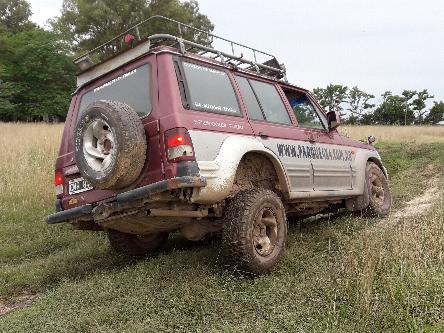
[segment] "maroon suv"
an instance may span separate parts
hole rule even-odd
[[[326,113],[308,91],[287,82],[284,67],[271,55],[173,21],[189,31],[205,34],[207,43],[193,41],[167,34],[158,34],[141,39],[121,52],[105,57],[103,51],[121,39],[129,40],[128,31],[76,60],[81,69],[66,121],[55,173],[57,213],[48,216],[47,223],[68,222],[80,230],[105,230],[115,251],[134,256],[144,256],[159,249],[171,232],[179,231],[189,240],[199,240],[210,234],[222,232],[221,250],[227,264],[253,274],[267,274],[282,256],[287,236],[287,221],[344,208],[372,215],[386,215],[390,209],[391,199],[386,173],[378,153],[373,146],[341,136],[336,129],[340,123],[339,114],[332,112]],[[223,52],[212,47],[210,42],[216,38],[230,45],[231,52]],[[154,20],[172,20],[157,16],[149,19],[129,30],[138,32],[139,27]],[[240,49],[251,54],[251,60],[235,51]],[[104,59],[96,64],[91,60],[98,54]]]

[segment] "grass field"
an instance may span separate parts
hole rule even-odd
[[[401,142],[422,143],[434,143],[439,142],[444,143],[444,126],[356,126],[344,125],[339,128],[340,132],[343,134],[358,140],[365,140],[368,136],[372,135],[376,137],[378,142],[382,142],[397,143]]]
[[[443,128],[346,128],[350,136],[360,139],[368,133],[380,138],[379,149],[390,175],[395,204],[393,213],[386,219],[366,219],[345,213],[290,225],[286,256],[271,275],[255,279],[242,278],[223,269],[218,260],[218,239],[194,243],[173,235],[161,255],[151,260],[131,261],[115,255],[110,249],[104,236],[99,233],[74,231],[67,225],[46,226],[42,221],[47,214],[53,212],[53,166],[62,129],[60,125],[0,124],[0,332],[242,332],[444,332],[444,161]]]

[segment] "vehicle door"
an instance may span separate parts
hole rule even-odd
[[[297,153],[295,149],[300,142],[304,139],[303,133],[299,133],[293,125],[292,117],[289,113],[279,92],[278,86],[272,83],[238,75],[236,75],[236,80],[254,133],[264,146],[271,150],[279,159],[284,168],[291,191],[313,191],[313,174],[310,158],[295,158]]]
[[[308,140],[297,147],[298,151],[306,152],[303,156],[307,155],[313,168],[313,187],[315,191],[325,191],[348,190],[353,189],[352,174],[353,149],[343,146],[337,144],[337,131],[328,131],[328,126],[326,118],[323,112],[317,106],[312,98],[306,91],[293,89],[286,87],[281,87],[286,97],[289,105],[293,111],[298,123],[298,128],[304,133]]]

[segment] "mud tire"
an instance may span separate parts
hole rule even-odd
[[[363,210],[363,214],[370,217],[382,217],[387,215],[391,209],[392,199],[387,179],[385,175],[378,165],[372,162],[368,162],[366,168],[366,181],[365,183],[367,187],[369,203],[367,207]]]
[[[140,119],[136,112],[129,106],[123,103],[114,101],[97,101],[88,106],[79,118],[74,131],[75,152],[76,162],[82,176],[94,187],[100,189],[121,189],[129,186],[138,178],[149,154],[148,153],[144,128]],[[93,168],[88,162],[84,150],[84,133],[94,121],[101,121],[106,122],[109,133],[113,135],[114,143],[112,146],[113,152],[109,165],[98,170]]]
[[[229,267],[242,274],[246,273],[256,276],[262,275],[270,273],[273,268],[280,260],[284,252],[287,235],[287,224],[285,210],[281,200],[276,193],[269,190],[261,189],[250,189],[238,193],[228,202],[225,213],[224,224],[222,235],[222,243],[221,254],[225,264]],[[262,255],[258,253],[257,245],[255,245],[255,234],[259,215],[264,216],[264,211],[275,219],[277,229],[274,244],[268,255]]]
[[[125,233],[112,229],[108,229],[107,232],[108,238],[112,248],[118,253],[128,256],[137,258],[141,258],[153,255],[157,252],[168,239],[168,232],[163,232],[146,235],[140,235]]]

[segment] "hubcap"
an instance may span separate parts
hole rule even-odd
[[[102,171],[108,167],[113,159],[116,152],[115,147],[115,137],[109,125],[103,119],[96,119],[90,123],[83,134],[83,154],[89,166],[96,171]]]
[[[369,175],[370,189],[371,194],[374,200],[380,205],[382,205],[384,201],[385,194],[383,184],[380,178],[375,172],[371,172]]]
[[[257,216],[254,227],[253,232],[253,244],[257,253],[264,257],[269,255],[273,250],[275,246],[277,238],[277,222],[276,218],[271,209],[265,207]]]

